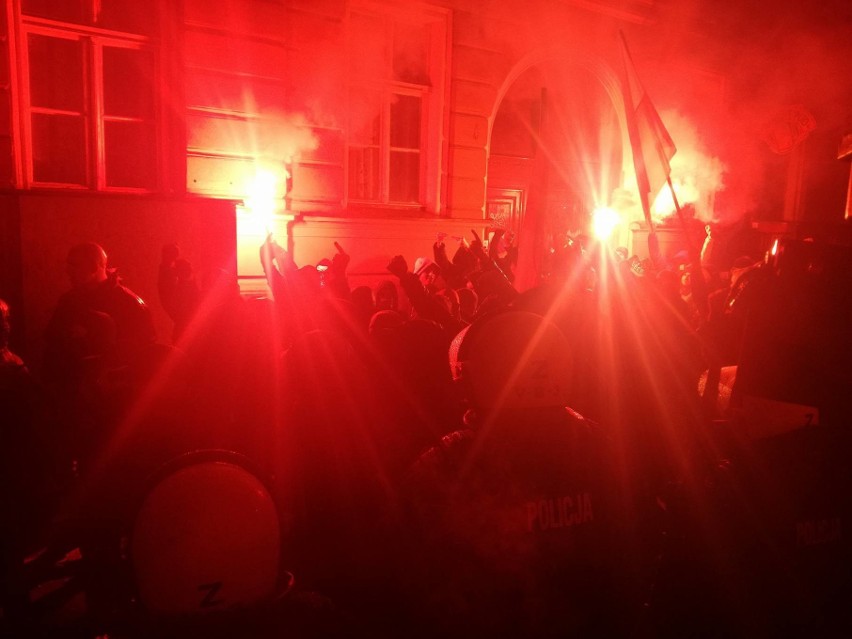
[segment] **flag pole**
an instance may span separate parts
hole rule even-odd
[[[632,155],[641,205],[648,230],[648,248],[651,259],[657,266],[660,261],[659,244],[654,223],[651,215],[649,198],[650,194],[650,187],[644,155],[640,140],[639,126],[636,119],[634,98],[630,86],[630,71],[628,67],[628,59],[632,65],[632,61],[624,32],[619,30],[625,56],[622,57],[623,72],[621,77],[622,89],[625,100],[625,112],[628,135],[631,142]]]
[[[694,266],[690,279],[694,298],[697,306],[702,315],[701,322],[703,325],[708,310],[707,305],[708,298],[707,283],[704,276],[701,260],[700,251],[691,239],[685,215],[680,205],[671,179],[670,173],[666,178],[668,187],[670,191],[675,208],[682,227],[684,237],[687,247],[687,251]]]

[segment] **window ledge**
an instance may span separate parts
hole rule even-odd
[[[435,214],[428,212],[424,206],[419,204],[406,205],[358,203],[350,202],[349,206],[345,209],[345,214],[350,217],[367,218],[410,217],[430,218],[437,217]]]

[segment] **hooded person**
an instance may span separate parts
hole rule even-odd
[[[396,284],[391,280],[383,280],[377,285],[374,296],[376,311],[390,310],[395,311],[399,311],[399,297]]]
[[[451,262],[447,254],[447,249],[442,237],[433,246],[434,261],[440,269],[441,274],[447,285],[452,288],[460,288],[467,284],[470,273],[476,269],[476,260],[465,243],[461,240]]]
[[[73,287],[61,297],[46,329],[46,347],[44,361],[44,375],[46,380],[53,382],[67,377],[69,370],[78,369],[81,359],[93,356],[102,357],[113,366],[125,365],[155,342],[156,336],[150,310],[143,300],[130,289],[122,284],[115,270],[107,268],[107,254],[101,246],[91,241],[71,247],[67,257],[65,269]],[[114,343],[104,339],[104,332],[96,328],[106,323],[114,327]]]

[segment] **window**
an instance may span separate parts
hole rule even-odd
[[[350,97],[347,175],[349,203],[402,206],[437,211],[441,155],[440,150],[441,126],[446,67],[446,41],[448,30],[448,15],[445,11],[419,8],[404,12],[391,10],[375,4],[354,9],[349,16],[348,30],[349,44]]]
[[[134,11],[123,12],[122,7],[134,7],[133,2],[95,0],[58,2],[43,0],[22,0],[21,30],[19,40],[23,72],[22,105],[24,116],[23,141],[26,182],[32,186],[56,186],[118,190],[151,190],[156,187],[155,66],[153,51],[146,35],[108,30],[104,26],[131,28],[148,33],[151,20]]]
[[[151,35],[157,15],[152,3],[128,0],[21,0],[23,18],[38,18],[141,35]]]

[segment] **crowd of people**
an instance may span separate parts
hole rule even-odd
[[[227,449],[245,457],[274,495],[282,521],[281,566],[301,588],[331,601],[343,625],[357,623],[392,635],[415,624],[425,636],[478,632],[491,636],[523,636],[573,630],[604,636],[626,634],[647,607],[655,566],[664,488],[704,469],[709,459],[700,425],[717,415],[697,391],[701,371],[737,363],[749,281],[761,264],[744,256],[718,277],[708,265],[641,260],[579,236],[550,253],[537,287],[519,292],[513,285],[517,251],[498,230],[486,245],[475,233],[451,254],[442,237],[413,262],[398,254],[387,263],[388,278],[374,286],[349,287],[349,253],[336,241],[334,255],[316,265],[299,265],[270,235],[259,250],[271,297],[250,299],[241,296],[235,274],[218,271],[198,275],[176,245],[164,246],[158,276],[159,300],[143,301],[122,283],[95,242],[72,247],[67,258],[71,289],[60,299],[46,331],[43,363],[34,371],[9,350],[10,312],[2,302],[3,508],[4,617],[26,614],[19,567],[27,553],[65,536],[107,566],[120,562],[122,530],[157,469],[184,452]],[[159,303],[174,322],[170,337],[155,335],[149,303]],[[91,585],[109,603],[122,590],[104,576]]]

